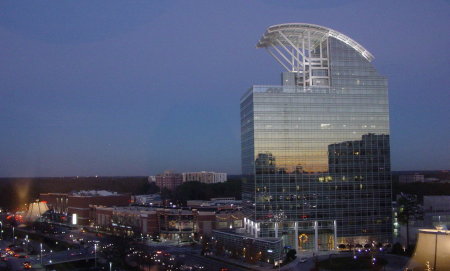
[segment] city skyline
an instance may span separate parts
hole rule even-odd
[[[389,86],[392,170],[425,170],[448,169],[450,159],[448,149],[449,136],[448,115],[449,54],[446,48],[450,43],[450,38],[445,35],[449,21],[450,3],[443,1],[425,3],[420,1],[396,2],[332,1],[328,3],[236,1],[233,7],[226,3],[202,1],[191,3],[186,2],[123,4],[114,1],[107,7],[97,4],[67,3],[35,3],[21,4],[5,1],[0,4],[3,13],[0,19],[1,52],[0,79],[0,122],[3,132],[0,136],[0,173],[1,177],[124,175],[154,175],[171,168],[178,172],[208,170],[240,175],[239,100],[244,89],[253,84],[278,84],[281,68],[264,52],[254,48],[262,29],[274,24],[288,22],[308,22],[327,26],[354,38],[376,56],[374,63],[381,74],[389,78]]]

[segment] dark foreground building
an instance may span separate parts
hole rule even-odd
[[[358,43],[341,33],[325,27],[308,24],[299,23],[277,25],[269,27],[256,46],[265,49],[288,71],[282,74],[282,83],[278,86],[255,85],[241,97],[241,123],[242,169],[245,179],[243,186],[243,201],[246,218],[244,224],[248,235],[264,238],[282,238],[284,245],[300,250],[335,250],[339,244],[365,244],[390,242],[392,233],[388,94],[386,78],[380,75],[371,63],[373,56]]]

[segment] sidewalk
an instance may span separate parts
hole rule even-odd
[[[301,270],[309,270],[313,265],[313,258],[316,256],[320,258],[321,257],[327,256],[331,254],[336,254],[336,251],[321,251],[317,252],[307,251],[302,251],[296,254],[296,259],[289,263],[281,267],[280,271],[284,271],[299,270],[299,266],[301,266],[304,268]],[[300,261],[303,258],[308,258],[307,262],[302,264]]]
[[[237,266],[243,268],[250,270],[261,271],[273,271],[274,269],[273,265],[267,263],[261,262],[259,262],[255,264],[251,264],[243,261],[244,260],[234,259],[229,257],[225,257],[213,255],[207,255],[209,256],[205,256],[205,257],[213,259]]]

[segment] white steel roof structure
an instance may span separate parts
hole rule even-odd
[[[373,55],[361,45],[349,37],[339,32],[329,28],[317,25],[304,23],[288,23],[275,25],[268,27],[266,31],[257,44],[256,48],[266,48],[273,57],[290,72],[300,72],[305,70],[305,65],[311,65],[311,52],[321,45],[328,37],[332,37],[343,42],[351,47],[359,53],[370,62],[374,59]]]

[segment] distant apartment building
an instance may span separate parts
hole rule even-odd
[[[188,182],[195,181],[209,184],[213,183],[217,183],[226,182],[227,180],[227,173],[222,173],[210,172],[202,171],[200,172],[187,172],[182,174],[183,176],[183,182]]]
[[[183,182],[183,178],[182,174],[171,172],[173,171],[166,171],[162,174],[159,174],[155,176],[156,184],[161,190],[164,188],[174,191],[173,190]]]
[[[153,183],[156,182],[156,176],[148,176],[148,181],[149,183]]]
[[[424,182],[425,180],[424,175],[418,174],[410,174],[408,175],[400,175],[399,178],[399,183],[409,183]]]

